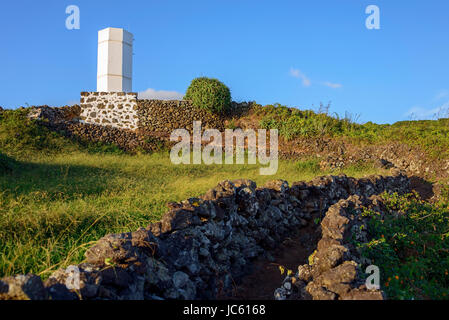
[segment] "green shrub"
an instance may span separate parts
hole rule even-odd
[[[279,104],[265,106],[257,109],[256,113],[260,118],[260,127],[264,129],[278,129],[281,136],[288,141],[300,137],[318,137],[322,136],[350,138],[353,143],[377,143],[402,142],[411,146],[419,147],[431,157],[438,159],[447,159],[449,155],[449,119],[414,121],[403,121],[392,124],[377,124],[370,122],[363,124],[357,123],[358,116],[346,113],[344,117],[340,117],[335,113],[331,115],[327,112],[330,107],[321,105],[318,112],[287,107]]]
[[[381,288],[386,292],[389,299],[449,299],[449,293],[449,210],[448,203],[436,204],[432,205],[421,200],[413,194],[403,196],[383,194],[386,207],[383,215],[368,209],[364,211],[363,215],[370,218],[368,225],[368,232],[372,238],[370,242],[362,244],[356,244],[364,257],[371,259],[372,263],[380,268],[381,274]]]
[[[268,129],[278,129],[280,135],[284,137],[287,141],[300,136],[305,137],[313,137],[326,135],[331,136],[351,135],[354,131],[359,130],[360,125],[355,123],[355,117],[347,113],[345,118],[340,119],[338,115],[332,116],[328,114],[329,105],[327,106],[321,105],[320,109],[317,113],[311,110],[300,110],[283,106],[279,104],[266,106],[258,110],[258,114],[262,116],[260,123],[261,128]]]
[[[195,107],[201,108],[214,113],[225,113],[231,110],[231,96],[229,88],[221,82],[219,80],[205,77],[200,77],[192,80],[184,98],[186,100],[190,100]]]

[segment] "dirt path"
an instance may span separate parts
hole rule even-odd
[[[243,300],[274,300],[274,290],[281,285],[286,274],[281,275],[279,266],[283,266],[286,270],[291,269],[295,274],[298,266],[305,263],[310,255],[316,249],[316,245],[320,237],[321,233],[317,225],[312,220],[307,227],[299,230],[298,234],[284,240],[282,244],[272,253],[273,261],[269,261],[266,257],[257,259],[253,262],[253,271],[243,279],[242,283],[236,286],[232,296],[219,296],[218,299]]]

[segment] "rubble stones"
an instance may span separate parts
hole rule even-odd
[[[385,298],[385,294],[379,290],[368,290],[360,276],[361,272],[360,267],[371,262],[362,260],[359,253],[350,242],[350,238],[354,237],[357,241],[368,242],[367,234],[360,230],[366,228],[359,228],[366,223],[360,213],[363,206],[380,212],[382,206],[380,197],[372,194],[379,194],[379,189],[391,190],[392,185],[396,185],[395,190],[401,193],[407,192],[409,181],[402,175],[397,176],[384,179],[378,176],[353,182],[363,191],[358,195],[352,195],[335,203],[328,209],[325,218],[321,221],[322,238],[318,241],[317,249],[309,259],[309,264],[299,265],[297,273],[292,277],[298,280],[298,295],[285,294],[285,280],[280,289],[276,289],[275,293],[276,299],[282,296],[284,300],[292,298],[322,300],[377,300]],[[402,187],[398,185],[399,181],[404,183]],[[284,293],[283,297],[280,292]]]
[[[400,174],[393,177],[375,176],[359,180],[342,176],[323,177],[307,183],[294,183],[290,188],[287,182],[278,180],[267,183],[265,187],[258,187],[250,180],[223,181],[200,197],[169,204],[169,209],[160,221],[134,232],[107,235],[86,251],[86,262],[79,265],[80,286],[79,290],[65,288],[67,273],[65,269],[58,270],[44,283],[36,276],[31,275],[10,277],[0,280],[0,299],[214,299],[218,293],[231,292],[235,281],[245,276],[251,268],[252,261],[259,256],[266,256],[294,231],[303,228],[307,222],[304,212],[321,210],[328,213],[322,223],[323,237],[318,244],[312,265],[300,266],[294,282],[290,276],[275,294],[276,299],[287,299],[293,290],[299,290],[304,299],[341,299],[380,298],[379,293],[368,292],[359,285],[355,265],[356,253],[345,241],[353,226],[359,222],[353,213],[359,206],[371,202],[365,195],[387,191],[407,192],[409,184],[408,178]],[[357,194],[346,198],[348,194]]]

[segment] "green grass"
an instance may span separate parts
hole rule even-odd
[[[0,174],[4,174],[9,173],[16,167],[16,162],[11,158],[1,153],[0,154]]]
[[[420,200],[413,194],[402,196],[385,194],[386,207],[384,218],[372,211],[366,210],[363,215],[371,217],[369,222],[368,229],[373,238],[369,243],[358,244],[364,256],[370,258],[374,264],[380,268],[381,274],[381,288],[386,292],[389,299],[449,299],[449,198],[447,193],[435,206]]]
[[[299,137],[312,137],[327,136],[337,138],[344,138],[354,143],[377,144],[387,144],[393,142],[399,142],[420,148],[433,158],[440,159],[449,159],[449,117],[436,120],[410,121],[403,121],[392,124],[375,124],[371,122],[359,124],[355,121],[359,118],[355,115],[347,114],[342,118],[336,114],[330,115],[328,112],[329,106],[321,106],[318,112],[297,109],[275,104],[256,108],[256,114],[262,117],[259,124],[261,128],[270,129],[278,129],[280,135],[289,140]]]
[[[48,277],[54,269],[83,261],[84,252],[92,243],[108,233],[133,231],[159,219],[166,210],[166,203],[200,195],[224,179],[250,178],[260,185],[271,179],[283,179],[291,182],[311,179],[320,175],[345,173],[349,176],[360,177],[372,174],[388,174],[369,163],[355,165],[336,171],[321,171],[318,159],[312,158],[295,161],[280,160],[277,174],[270,176],[260,176],[258,165],[172,165],[166,151],[152,154],[126,154],[113,145],[83,143],[67,139],[26,118],[26,109],[0,113],[0,277],[29,272]],[[364,253],[381,269],[382,287],[390,298],[400,299],[423,298],[439,299],[449,294],[448,271],[449,189],[443,192],[442,202],[435,206],[410,197],[386,196],[388,216],[382,221],[371,212],[364,213],[372,216],[370,228],[373,239],[370,243],[362,245]],[[265,128],[278,128],[285,138],[290,139],[300,136],[315,137],[325,135],[338,138],[346,138],[365,143],[385,143],[397,141],[421,147],[432,157],[444,159],[449,158],[449,120],[401,122],[392,125],[356,124],[353,117],[348,115],[343,119],[328,116],[327,112],[300,111],[277,105],[257,109],[258,114],[262,115],[261,126]]]
[[[140,155],[94,154],[86,152],[75,152],[55,155],[39,155],[30,161],[20,163],[18,168],[12,173],[0,176],[0,276],[32,272],[46,276],[57,267],[81,261],[87,244],[107,234],[134,230],[160,218],[163,213],[167,210],[165,204],[170,201],[178,201],[201,194],[213,187],[219,182],[226,179],[250,178],[261,184],[269,180],[280,178],[290,181],[309,180],[320,174],[326,174],[331,172],[320,172],[313,160],[302,163],[298,162],[281,161],[276,176],[260,176],[258,165],[172,165],[167,153]],[[350,167],[343,171],[352,176],[379,173],[377,169],[369,167]]]

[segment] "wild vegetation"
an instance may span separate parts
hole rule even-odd
[[[231,94],[229,88],[221,82],[219,80],[205,77],[200,77],[192,80],[190,85],[187,90],[184,99],[187,100],[191,100],[194,106],[204,109],[210,112],[222,114],[225,113],[231,109]]]
[[[357,123],[358,116],[347,113],[342,119],[338,114],[329,114],[329,106],[321,105],[318,111],[302,110],[291,108],[278,104],[255,108],[255,113],[260,119],[259,125],[266,129],[278,129],[280,135],[289,140],[299,137],[315,137],[324,136],[347,139],[354,143],[383,144],[390,142],[399,142],[422,148],[430,156],[437,159],[449,159],[449,117],[436,120],[410,121],[403,121],[392,124],[377,124],[370,122],[363,124]]]
[[[366,210],[363,215],[371,218],[368,230],[373,237],[370,242],[357,245],[362,249],[363,255],[371,260],[373,264],[379,266],[382,275],[381,286],[390,299],[449,299],[449,189],[444,192],[439,203],[432,205],[423,201],[415,194],[411,194],[403,196],[383,194],[387,205],[385,212],[382,216],[370,210]]]
[[[15,166],[15,161],[9,157],[0,153],[0,174],[11,172]]]
[[[151,154],[128,154],[113,145],[83,143],[67,139],[62,134],[52,131],[25,116],[28,110],[0,111],[0,277],[13,274],[32,272],[46,277],[57,268],[82,261],[86,248],[105,234],[134,230],[160,218],[161,214],[166,211],[166,203],[198,195],[215,186],[217,182],[226,179],[249,178],[260,184],[273,179],[284,179],[290,181],[308,180],[318,175],[343,173],[356,177],[387,172],[368,163],[331,171],[321,171],[317,158],[280,161],[276,176],[259,176],[259,165],[205,165],[175,166],[170,163],[167,149]],[[448,261],[449,199],[442,197],[440,204],[429,204],[412,195],[404,197],[385,195],[389,205],[383,218],[368,212],[364,213],[372,216],[370,230],[374,236],[371,242],[362,246],[365,254],[382,269],[382,287],[392,298],[447,298],[449,259]],[[284,138],[329,136],[335,138],[351,139],[356,143],[385,143],[399,141],[421,147],[434,158],[449,159],[449,119],[430,121],[400,122],[392,125],[358,124],[355,117],[348,115],[342,119],[335,115],[331,116],[326,108],[316,112],[299,110],[278,105],[254,108],[263,129],[277,128]]]
[[[236,166],[216,165],[176,166],[171,164],[168,154],[162,153],[147,155],[126,155],[80,152],[73,152],[56,155],[41,155],[21,163],[15,172],[0,176],[0,239],[0,276],[18,273],[32,272],[45,275],[58,266],[80,261],[88,242],[96,240],[108,233],[131,231],[157,220],[167,210],[165,203],[172,201],[180,201],[186,198],[196,196],[215,186],[217,182],[227,179],[249,178],[261,184],[275,178],[286,178],[290,181],[308,180],[319,174],[328,173],[316,171],[316,166],[303,165],[299,162],[281,162],[276,176],[259,176],[259,165],[240,165]],[[379,173],[378,169],[368,166],[364,168],[357,167],[347,168],[343,171],[349,175],[358,177],[371,173]]]

